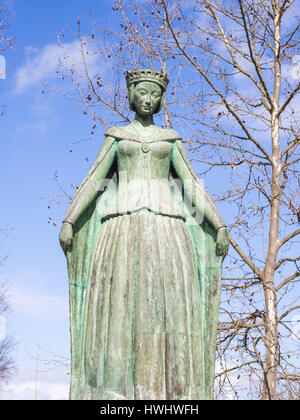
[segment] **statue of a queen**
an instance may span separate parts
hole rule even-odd
[[[223,221],[213,201],[192,168],[179,135],[172,129],[164,129],[154,125],[153,115],[160,111],[169,80],[166,74],[151,69],[127,71],[126,79],[129,95],[130,109],[135,112],[135,120],[127,126],[109,128],[104,143],[94,164],[80,186],[66,214],[60,234],[60,243],[67,257],[70,293],[71,349],[71,376],[70,399],[101,400],[200,400],[213,398],[214,373],[222,264],[228,250],[228,238]]]

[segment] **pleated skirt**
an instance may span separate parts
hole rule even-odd
[[[202,399],[204,395],[205,381],[203,370],[204,365],[200,289],[192,240],[185,222],[177,218],[153,214],[146,209],[132,214],[112,217],[101,225],[92,260],[87,288],[88,293],[85,305],[84,367],[86,382],[84,399],[111,400],[115,399],[146,400]]]

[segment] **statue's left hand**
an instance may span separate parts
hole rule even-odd
[[[223,227],[218,230],[217,237],[216,252],[218,256],[222,256],[225,258],[226,254],[227,256],[229,246],[229,242],[227,232],[225,227]]]

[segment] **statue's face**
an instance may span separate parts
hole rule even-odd
[[[154,114],[160,104],[162,93],[162,88],[154,82],[144,81],[146,82],[141,82],[136,85],[134,96],[134,104],[136,112],[140,115],[144,117],[149,116]]]

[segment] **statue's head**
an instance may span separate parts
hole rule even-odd
[[[143,109],[138,106],[144,104],[145,95],[150,95],[151,99],[151,110],[149,107],[148,113],[154,114],[159,112],[161,108],[169,80],[166,74],[161,71],[157,71],[153,69],[138,69],[134,71],[128,71],[126,75],[126,79],[129,96],[129,102],[130,110],[137,112],[143,112]],[[144,110],[147,115],[147,107]]]

